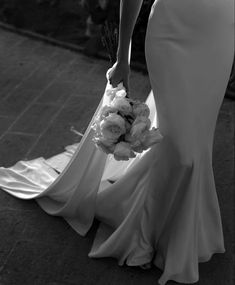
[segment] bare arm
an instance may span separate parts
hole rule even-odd
[[[122,62],[129,63],[130,58],[131,40],[131,39],[136,21],[142,4],[143,0],[121,0],[120,3],[120,14],[119,35],[119,43],[118,47],[117,60]]]
[[[114,65],[110,70],[108,76],[112,85],[115,86],[119,84],[117,83],[123,82],[127,90],[129,90],[129,69],[130,59],[131,43],[131,39],[136,21],[142,4],[143,0],[120,0],[120,12],[119,35],[119,41],[117,55],[117,61]]]

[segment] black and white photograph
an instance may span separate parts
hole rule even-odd
[[[235,166],[235,0],[0,0],[0,285],[191,285],[233,285],[235,281]]]

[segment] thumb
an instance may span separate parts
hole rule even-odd
[[[112,68],[109,68],[106,73],[106,79],[109,80],[111,75]]]

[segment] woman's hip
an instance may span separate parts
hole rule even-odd
[[[155,37],[167,39],[193,39],[191,40],[203,39],[203,37],[209,37],[214,34],[230,30],[230,33],[234,28],[234,0],[160,0],[156,0],[153,5],[150,13],[147,31],[147,37]]]

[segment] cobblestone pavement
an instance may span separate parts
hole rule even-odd
[[[105,85],[105,73],[108,67],[108,63],[100,60],[88,58],[80,54],[34,40],[0,29],[0,162],[1,166],[10,166],[19,160],[30,159],[41,156],[48,157],[63,151],[64,146],[77,142],[80,138],[71,131],[71,126],[83,133],[103,93]],[[63,219],[50,216],[43,212],[34,201],[24,201],[16,199],[0,190],[0,285],[7,285],[106,285],[113,285],[156,284],[161,272],[156,269],[145,271],[137,268],[119,267],[114,259],[107,258],[96,260],[90,259],[87,255],[91,246],[97,224],[96,222],[86,238],[81,237],[72,230]],[[200,285],[232,285],[232,273],[234,258],[233,250],[234,234],[233,222],[234,198],[234,182],[233,178],[234,164],[234,101],[224,100],[218,119],[215,138],[213,162],[215,177],[222,214],[226,248],[226,253],[214,255],[209,263],[200,264]],[[148,78],[142,74],[133,72],[131,76],[131,89],[135,97],[145,99],[150,89]]]

